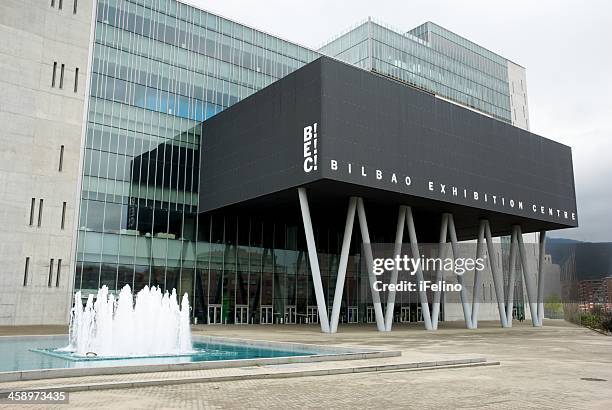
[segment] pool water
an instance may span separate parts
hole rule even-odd
[[[56,351],[55,349],[66,346],[69,342],[67,336],[29,336],[27,337],[0,337],[0,372],[8,372],[26,370],[101,367],[156,364],[172,364],[196,362],[245,359],[302,356],[321,354],[316,352],[297,350],[283,350],[260,346],[193,340],[194,353],[189,355],[128,358],[98,358],[90,359],[73,356],[69,353]]]

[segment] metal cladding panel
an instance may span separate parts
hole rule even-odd
[[[200,155],[201,162],[200,181],[200,211],[208,211],[308,183],[321,178],[320,172],[316,169],[309,173],[304,173],[302,164],[303,148],[301,130],[310,123],[319,121],[321,105],[321,90],[320,61],[315,61],[265,88],[211,118],[204,123]]]
[[[576,208],[571,148],[440,99],[432,95],[377,75],[328,58],[322,57],[207,121],[204,126],[201,159],[200,211],[207,211],[259,198],[259,202],[274,201],[274,193],[307,184],[322,195],[374,195],[373,200],[418,205],[423,209],[478,213],[485,217],[496,214],[514,217],[546,222],[541,228],[577,226]],[[316,123],[316,144],[313,134]]]
[[[576,204],[571,151],[569,147],[467,109],[377,75],[325,58],[322,64],[323,107],[321,123],[323,152],[321,168],[326,178],[497,212],[569,226],[577,226]]]

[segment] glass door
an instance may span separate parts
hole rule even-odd
[[[237,305],[235,309],[235,324],[248,324],[248,306],[244,305]]]
[[[375,318],[375,311],[373,306],[368,306],[367,309],[367,313],[366,320],[367,318],[367,323],[375,323],[376,319]]]
[[[308,306],[307,309],[307,323],[317,323],[319,322],[318,317],[318,308],[316,307]]]
[[[263,306],[262,304],[261,308],[260,319],[260,324],[272,324],[273,322],[273,307],[271,306]]]
[[[287,306],[285,310],[285,323],[290,324],[295,324],[296,322],[296,306]]]
[[[348,312],[348,323],[358,323],[358,308],[356,307],[348,307],[347,314]]]
[[[400,322],[402,323],[406,323],[410,322],[410,307],[408,306],[402,306],[400,312]]]
[[[208,323],[211,324],[221,324],[222,322],[222,305],[218,304],[214,304],[216,305],[209,305],[208,310]]]

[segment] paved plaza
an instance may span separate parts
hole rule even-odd
[[[392,333],[379,333],[366,326],[342,326],[336,335],[324,335],[314,326],[256,326],[198,327],[194,332],[217,336],[340,345],[358,345],[402,350],[404,359],[484,356],[489,361],[500,365],[422,370],[414,369],[331,375],[179,384],[136,388],[74,392],[70,394],[70,408],[212,408],[265,408],[269,409],[310,408],[491,408],[499,409],[532,408],[593,408],[612,409],[612,338],[560,321],[546,321],[544,328],[536,329],[526,324],[515,323],[513,329],[500,329],[496,323],[482,322],[478,330],[465,330],[454,324],[447,324],[436,332],[425,332],[418,325],[396,326]],[[397,358],[373,360],[392,361]],[[284,365],[289,368],[303,365]],[[162,372],[156,378],[164,377]]]

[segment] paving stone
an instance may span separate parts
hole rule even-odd
[[[494,324],[480,323],[481,329],[468,330],[455,326],[448,326],[435,332],[427,332],[415,326],[397,327],[390,333],[380,334],[365,326],[341,327],[336,335],[321,335],[316,327],[291,326],[283,327],[216,327],[203,329],[204,334],[231,337],[344,345],[357,345],[402,350],[402,358],[391,357],[373,360],[394,364],[414,360],[443,362],[460,357],[486,357],[489,362],[500,361],[500,366],[456,367],[432,371],[418,371],[414,368],[380,372],[359,372],[295,378],[274,378],[205,383],[195,383],[122,389],[75,392],[70,394],[70,408],[129,408],[142,409],[171,408],[226,409],[230,408],[269,409],[307,409],[404,408],[443,409],[447,408],[540,409],[612,408],[612,338],[559,321],[546,321],[544,328],[533,328],[524,324],[503,330]],[[263,371],[316,370],[327,363],[295,364],[264,366]],[[207,369],[208,374],[222,376],[231,371],[251,374],[262,369]],[[143,375],[103,376],[110,381],[132,381]],[[164,377],[179,377],[187,372],[166,372]],[[345,365],[355,361],[336,362],[336,366]],[[589,381],[582,378],[601,379],[605,381]]]

